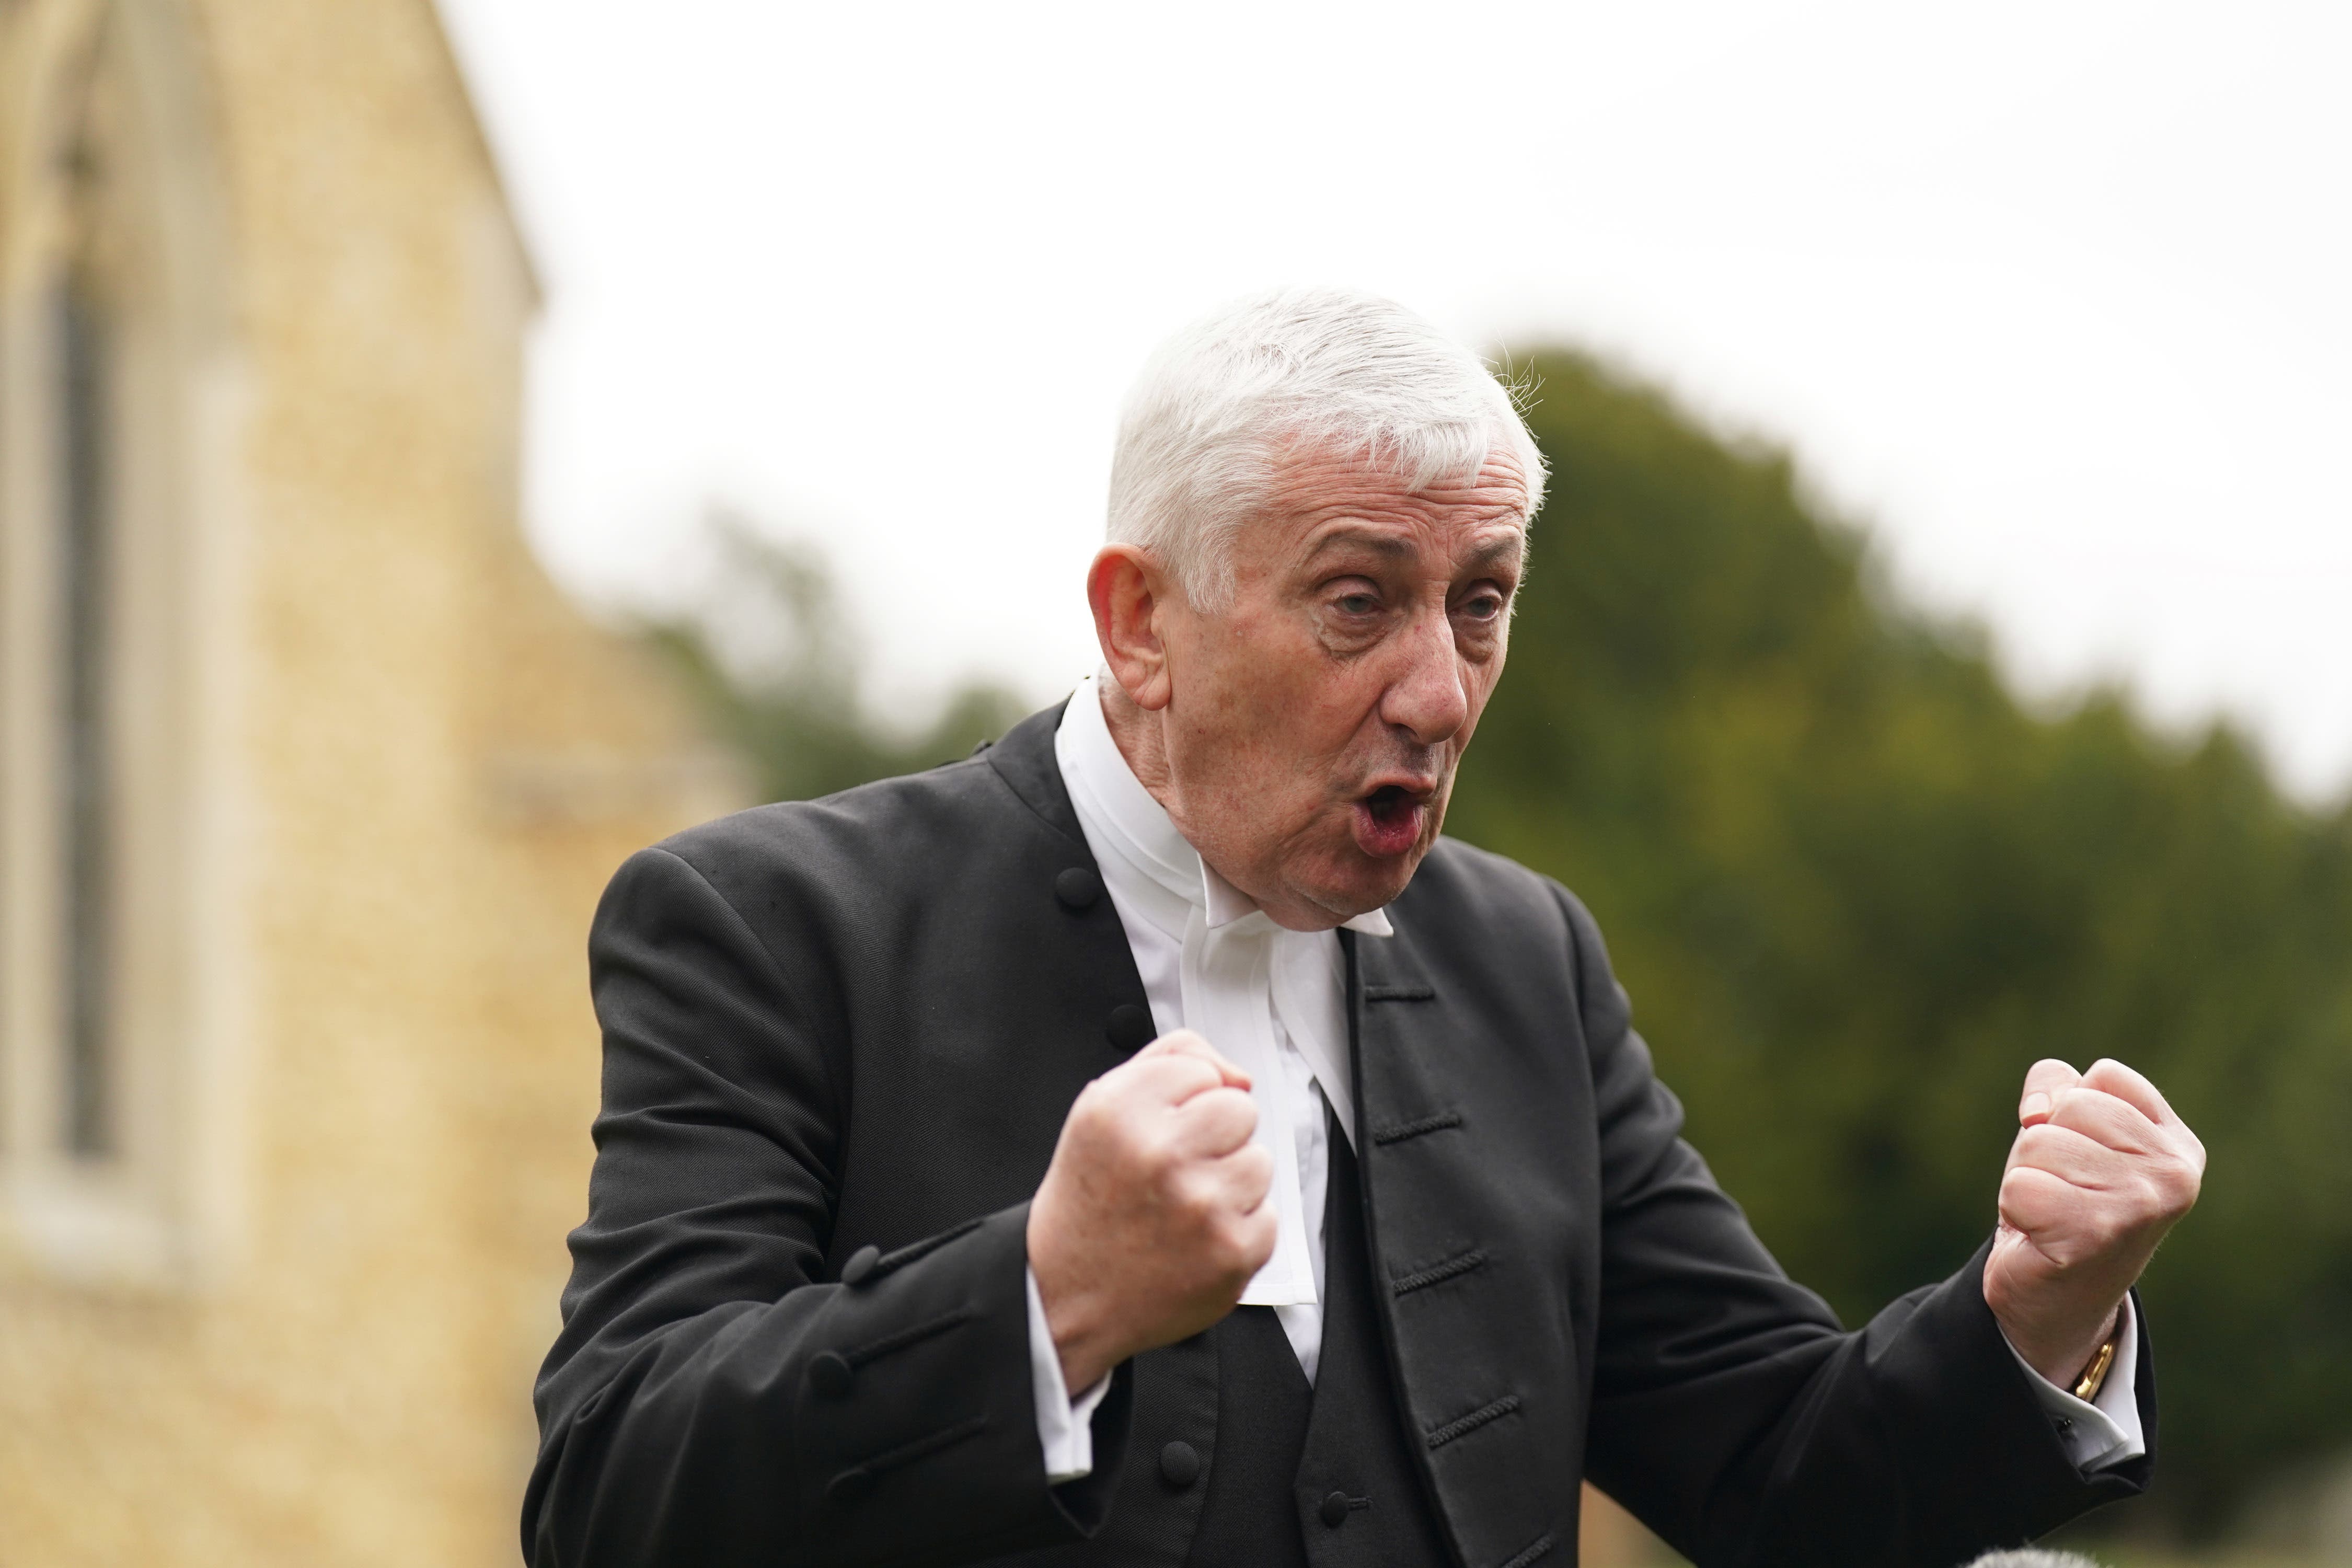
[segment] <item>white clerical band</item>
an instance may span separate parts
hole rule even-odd
[[[1254,1139],[1272,1155],[1276,1170],[1271,1188],[1277,1216],[1276,1246],[1266,1265],[1253,1278],[1239,1300],[1244,1305],[1285,1306],[1316,1303],[1318,1299],[1301,1202],[1293,1097],[1304,1091],[1283,1068],[1272,1010],[1274,948],[1281,929],[1258,910],[1211,929],[1206,910],[1195,905],[1187,926],[1181,958],[1182,1005],[1187,1025],[1207,1037],[1222,1054],[1249,1075],[1259,1115]]]

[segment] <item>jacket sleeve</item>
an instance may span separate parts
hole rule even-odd
[[[1602,1288],[1589,1447],[1591,1479],[1701,1567],[1946,1568],[1991,1548],[2021,1544],[2098,1505],[2144,1490],[2155,1447],[2154,1375],[2145,1334],[2137,1372],[2148,1456],[2084,1476],[2074,1468],[1981,1295],[1988,1243],[1951,1279],[1898,1299],[1857,1332],[1844,1333],[1824,1302],[1788,1279],[1680,1134],[1682,1108],[1656,1078],[1590,913],[1566,894],[1581,1011],[1594,1075],[1603,1187]]]
[[[539,1568],[750,1563],[855,1564],[956,1561],[1084,1537],[1100,1521],[1124,1440],[1128,1374],[1121,1371],[1098,1425],[1096,1477],[1049,1489],[1034,1421],[1025,1292],[1025,1205],[980,1216],[886,1254],[861,1248],[827,1277],[838,1152],[846,1111],[845,1028],[820,956],[775,953],[688,861],[659,847],[633,857],[610,884],[591,931],[591,984],[604,1042],[604,1087],[587,1221],[570,1238],[575,1266],[562,1301],[564,1325],[535,1390],[542,1442],[522,1510],[523,1552]]]

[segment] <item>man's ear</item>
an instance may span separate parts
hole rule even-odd
[[[1165,708],[1172,689],[1160,619],[1178,591],[1150,554],[1129,543],[1105,545],[1093,561],[1087,577],[1088,598],[1105,662],[1129,698],[1146,711]]]

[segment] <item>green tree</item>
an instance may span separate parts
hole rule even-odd
[[[912,729],[876,717],[864,699],[862,648],[843,618],[835,583],[822,555],[808,543],[773,539],[741,518],[721,512],[709,521],[715,560],[700,593],[684,611],[647,625],[646,634],[669,658],[710,714],[716,729],[751,762],[764,799],[807,799],[965,756],[980,742],[1001,735],[1029,706],[995,681],[968,681],[956,689],[935,719]]]

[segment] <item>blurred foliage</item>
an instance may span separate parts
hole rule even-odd
[[[2207,1143],[2211,1163],[2202,1203],[2162,1249],[2144,1287],[2165,1395],[2159,1510],[2189,1530],[2211,1528],[2263,1473],[2352,1436],[2352,811],[2320,818],[2282,800],[2243,741],[2221,728],[2185,746],[2158,740],[2108,691],[2058,717],[2035,717],[2005,689],[1977,636],[1902,607],[1876,584],[1858,537],[1821,516],[1781,455],[1727,444],[1580,356],[1538,355],[1541,393],[1530,421],[1554,468],[1506,674],[1465,766],[1448,829],[1560,878],[1593,907],[1664,1077],[1687,1101],[1690,1135],[1793,1275],[1823,1292],[1849,1322],[1960,1264],[1988,1232],[2022,1072],[2035,1058],[2119,1058],[2147,1072]]]
[[[916,771],[968,755],[981,741],[995,739],[1029,707],[1003,685],[975,680],[957,688],[935,720],[911,733],[873,717],[865,700],[861,647],[843,619],[835,587],[823,558],[810,544],[772,539],[741,518],[719,512],[708,526],[714,558],[703,589],[684,612],[649,626],[646,636],[666,653],[711,714],[719,733],[751,760],[763,799],[811,799],[880,777]]]
[[[2203,1201],[2159,1255],[2144,1287],[2163,1378],[2164,1463],[2151,1508],[2176,1527],[2204,1533],[2281,1467],[2352,1444],[2352,814],[2318,816],[2283,800],[2244,741],[2223,727],[2185,744],[2156,737],[2113,690],[2039,716],[2006,690],[1978,634],[1905,608],[1883,589],[1858,535],[1822,514],[1781,454],[1726,442],[1577,353],[1547,353],[1531,365],[1541,388],[1530,421],[1554,468],[1504,679],[1462,773],[1448,830],[1560,878],[1595,910],[1664,1077],[1687,1101],[1690,1134],[1793,1275],[1823,1292],[1850,1323],[1959,1265],[1988,1233],[2022,1071],[2036,1058],[2121,1058],[2148,1073],[2205,1141],[2212,1158]],[[899,737],[859,705],[856,664],[815,559],[733,528],[725,595],[659,632],[781,797],[810,795],[962,754],[1020,711],[1001,689],[969,688],[927,733]]]

